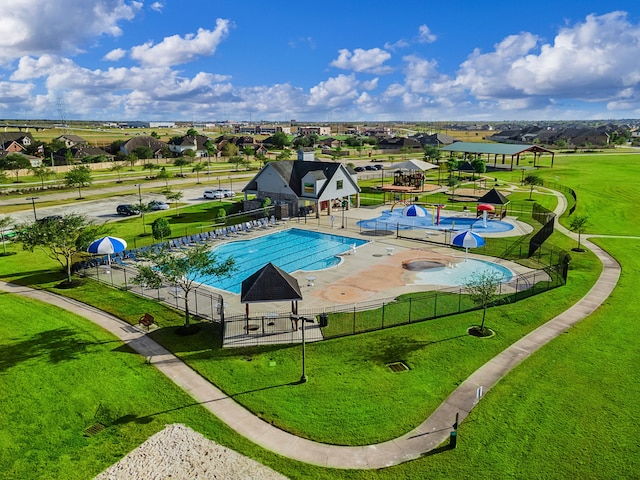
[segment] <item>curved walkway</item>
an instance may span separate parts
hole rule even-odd
[[[349,469],[378,469],[415,459],[438,446],[448,438],[458,412],[460,423],[479,401],[476,397],[479,386],[485,392],[494,386],[504,375],[545,344],[596,310],[610,294],[617,283],[620,273],[620,265],[603,250],[585,239],[584,244],[594,252],[603,264],[603,271],[594,286],[580,301],[564,312],[522,338],[481,367],[468,378],[419,426],[403,436],[380,444],[355,447],[336,446],[319,443],[297,437],[276,428],[253,415],[191,369],[176,357],[134,327],[111,315],[82,303],[41,290],[0,282],[0,290],[22,295],[55,305],[83,316],[115,335],[137,352],[146,357],[163,373],[219,418],[239,433],[262,447],[283,456],[300,461],[325,467]],[[564,211],[564,197],[559,197],[558,213]],[[575,238],[575,236],[559,225],[560,230]]]

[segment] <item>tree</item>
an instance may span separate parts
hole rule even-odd
[[[4,157],[5,158],[0,158],[0,168],[4,170],[10,170],[14,172],[15,176],[15,183],[19,183],[19,174],[20,170],[25,169],[31,168],[31,164],[27,158],[23,155],[16,153],[11,153]]]
[[[30,169],[34,176],[40,179],[41,183],[41,189],[44,190],[44,182],[48,179],[54,175],[54,171],[52,169],[48,168],[42,165],[35,167],[31,167]]]
[[[6,182],[8,178],[7,177],[6,173],[4,171],[0,170],[0,183],[2,183]]]
[[[471,164],[474,169],[474,172],[478,174],[482,174],[486,172],[486,163],[483,159],[479,158],[475,158],[475,159],[471,161]],[[475,181],[475,176],[474,179]]]
[[[152,234],[154,239],[158,240],[162,242],[166,238],[171,235],[171,230],[169,222],[163,217],[155,219],[152,223]]]
[[[150,147],[145,145],[141,145],[132,150],[131,154],[132,153],[136,155],[138,159],[152,159],[154,155],[153,151]]]
[[[452,176],[451,178],[450,176],[447,182],[447,186],[451,189],[451,196],[455,198],[455,191],[457,188],[461,183],[460,179]]]
[[[581,248],[581,234],[585,232],[586,229],[589,225],[589,217],[585,215],[577,215],[572,218],[569,227],[570,230],[578,234],[578,244],[577,248],[572,249],[578,252],[582,252],[585,250]]]
[[[151,211],[151,210],[148,204],[143,202],[141,202],[133,205],[135,209],[139,211],[141,216],[143,228],[143,235],[146,235],[146,231],[145,214]]]
[[[209,139],[204,143],[204,146],[208,156],[214,156],[217,152],[217,148],[215,144]]]
[[[85,253],[91,241],[106,233],[106,227],[102,225],[97,225],[85,216],[76,214],[66,214],[60,220],[50,221],[37,221],[31,224],[23,224],[16,231],[18,240],[21,241],[25,250],[33,251],[37,248],[41,249],[48,257],[60,263],[66,273],[68,283],[71,284],[71,268],[74,257],[79,254]]]
[[[13,219],[9,216],[5,216],[1,218],[0,219],[0,237],[2,241],[3,249],[3,254],[7,256],[7,252],[5,240],[5,232],[9,226],[10,226],[13,221]]]
[[[253,156],[255,152],[254,148],[250,146],[244,146],[242,150],[244,155],[247,157]]]
[[[200,244],[181,252],[173,253],[163,249],[157,252],[149,252],[146,256],[153,265],[138,265],[138,275],[133,279],[134,283],[142,285],[157,285],[166,283],[182,290],[184,299],[185,317],[185,328],[190,329],[189,293],[198,284],[195,279],[202,276],[215,277],[221,278],[230,276],[235,269],[235,262],[232,257],[220,262],[207,245]]]
[[[182,178],[183,174],[183,167],[189,165],[190,162],[184,157],[180,157],[175,159],[173,163],[174,163],[175,166],[179,167],[180,171],[180,175]]]
[[[269,142],[277,148],[283,148],[292,144],[288,136],[284,132],[280,131],[274,134],[274,135],[270,137]]]
[[[291,157],[292,153],[291,150],[285,148],[276,156],[276,160],[287,160]]]
[[[130,166],[130,167],[131,172],[134,168],[134,167],[139,159],[135,153],[130,153],[126,155],[126,159]]]
[[[254,158],[263,166],[265,166],[268,162],[267,156],[262,153],[257,153]]]
[[[439,149],[435,146],[429,145],[425,145],[424,148],[424,160],[433,163],[439,164],[440,156],[441,153]]]
[[[482,321],[479,330],[480,336],[485,336],[485,329],[484,327],[487,307],[497,298],[497,291],[502,279],[499,273],[495,272],[485,272],[473,274],[469,280],[464,285],[466,291],[474,303],[482,307],[483,311]]]
[[[459,164],[458,160],[452,158],[447,161],[447,166],[449,174],[449,178],[453,176],[453,172],[457,170],[459,165]]]
[[[172,173],[168,171],[165,167],[161,167],[161,168],[157,175],[156,176],[157,179],[164,180],[165,182],[165,191],[169,191],[168,181],[173,177]]]
[[[165,192],[165,196],[168,201],[174,203],[176,211],[176,217],[180,216],[179,215],[178,208],[178,203],[181,198],[183,198],[183,192],[179,191],[171,191],[166,193]]]
[[[202,163],[198,163],[193,165],[192,170],[193,173],[196,173],[197,184],[199,184],[201,183],[199,179],[199,173],[203,171],[205,167],[206,166]]]
[[[160,135],[157,132],[153,131],[152,131],[150,135],[152,137],[156,139],[160,139]]]
[[[533,199],[532,198],[532,193],[535,186],[540,186],[544,184],[542,178],[537,175],[533,174],[529,174],[524,178],[523,183],[526,185],[530,186],[530,191],[529,200]]]
[[[65,174],[65,182],[67,186],[72,187],[78,188],[79,192],[79,196],[78,199],[82,199],[81,188],[91,185],[93,181],[90,168],[84,165],[77,165]]]
[[[222,156],[229,158],[234,156],[238,154],[238,148],[235,144],[228,142],[223,145],[221,151]]]
[[[198,135],[198,131],[197,130],[193,128],[189,128],[186,132],[186,136],[195,137]]]
[[[117,184],[122,182],[121,177],[121,172],[124,168],[124,162],[122,161],[114,160],[114,161],[110,169],[112,171],[116,172],[118,176]]]
[[[239,156],[240,155],[235,155],[229,159],[229,162],[234,164],[234,168],[236,171],[239,170],[240,165],[244,164],[243,163],[243,157]]]

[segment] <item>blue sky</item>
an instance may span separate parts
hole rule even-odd
[[[193,0],[135,1],[125,0],[22,0],[18,9],[14,0],[0,0],[4,15],[0,20],[0,118],[22,119],[161,120],[211,121],[215,120],[382,121],[476,121],[640,118],[640,3],[636,0],[602,2],[573,0],[525,2],[425,1],[368,1],[276,2]]]

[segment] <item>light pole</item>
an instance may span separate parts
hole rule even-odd
[[[27,200],[31,200],[33,209],[34,219],[36,221],[37,221],[37,217],[35,204],[35,200],[40,198],[38,197],[28,197]]]
[[[218,185],[220,191],[221,188],[221,181],[219,176],[218,178]]]
[[[233,191],[232,177],[229,176],[228,179],[229,177],[230,185],[230,190]]]
[[[306,383],[307,379],[305,367],[305,345],[306,347],[305,340],[305,328],[306,318],[304,317],[300,317],[300,321],[302,322],[302,375],[300,379],[300,383]]]

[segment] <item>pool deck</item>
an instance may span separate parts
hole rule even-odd
[[[413,284],[417,274],[403,267],[403,262],[414,260],[425,260],[434,261],[447,266],[464,260],[464,253],[446,246],[431,244],[426,242],[397,238],[393,235],[385,236],[369,236],[361,234],[356,224],[358,219],[374,217],[387,207],[349,209],[346,228],[341,228],[340,219],[336,217],[331,228],[331,222],[326,216],[303,223],[293,220],[281,223],[277,228],[298,228],[368,240],[366,244],[356,248],[354,253],[347,252],[341,255],[342,262],[334,267],[317,271],[298,271],[291,274],[298,280],[303,298],[299,303],[299,310],[330,310],[334,307],[363,302],[373,302],[392,298],[405,293],[446,288],[440,285]],[[263,315],[286,311],[291,308],[288,302],[251,304],[251,315]],[[243,315],[246,307],[240,303],[240,296],[218,290],[214,290],[224,296],[227,315]],[[469,253],[468,257],[496,262],[508,268],[516,274],[526,273],[532,270],[513,262]],[[521,235],[527,232],[528,225],[506,219],[514,224],[514,230],[486,235],[495,237]],[[271,234],[273,230],[266,230],[264,234]]]

